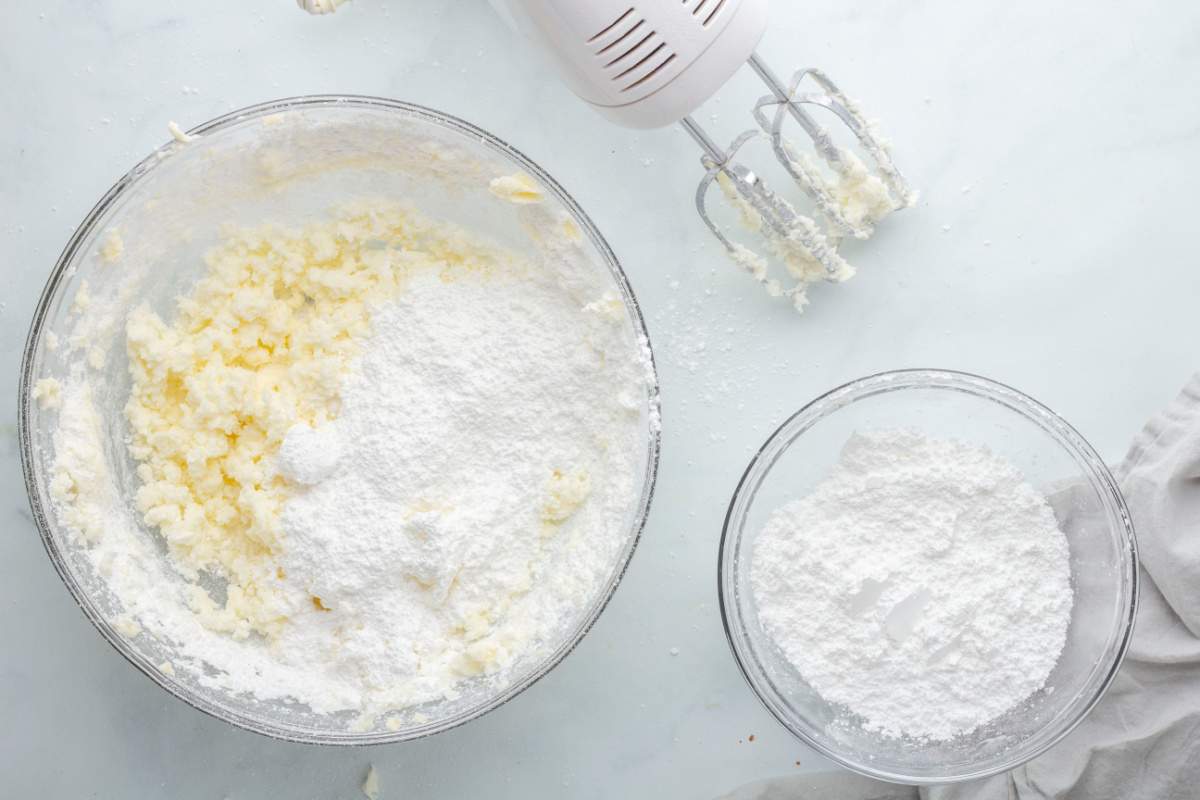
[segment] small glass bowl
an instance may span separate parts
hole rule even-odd
[[[192,706],[239,727],[287,740],[325,744],[378,744],[422,737],[468,722],[510,700],[550,671],[579,643],[611,598],[636,547],[652,497],[659,455],[657,378],[651,365],[641,406],[646,435],[620,547],[597,589],[546,645],[518,662],[500,685],[467,682],[457,697],[417,706],[404,715],[363,728],[353,712],[318,715],[295,703],[235,695],[182,668],[164,671],[154,666],[171,660],[171,644],[133,626],[117,624],[123,609],[102,576],[61,523],[49,494],[56,416],[30,398],[36,380],[91,367],[65,345],[76,338],[105,349],[107,360],[95,373],[93,394],[107,447],[105,458],[116,496],[125,498],[124,524],[142,525],[130,502],[138,482],[124,444],[127,434],[122,410],[129,391],[123,324],[128,311],[143,301],[169,315],[177,297],[202,275],[205,251],[218,242],[222,225],[296,224],[326,216],[333,207],[365,198],[396,199],[525,255],[543,256],[546,245],[530,232],[518,207],[490,196],[488,179],[522,170],[534,179],[545,195],[541,206],[581,232],[574,252],[622,302],[632,335],[649,349],[643,318],[629,283],[609,246],[583,210],[548,173],[504,141],[455,117],[420,106],[374,97],[327,95],[282,99],[235,111],[192,129],[193,140],[168,142],[122,177],[100,200],[76,230],[51,273],[34,313],[22,363],[18,422],[23,472],[33,515],[51,561],[81,609],[114,648],[157,684]],[[81,335],[71,305],[86,282],[92,325]],[[106,264],[104,248],[114,231],[122,237],[124,253]],[[176,578],[162,556],[164,579]],[[142,528],[149,541],[158,534]]]
[[[740,670],[764,705],[789,731],[822,754],[855,772],[892,782],[915,784],[947,783],[985,777],[1015,768],[1046,750],[1078,724],[1101,698],[1121,664],[1132,634],[1138,595],[1138,560],[1131,518],[1111,473],[1090,445],[1062,418],[1021,392],[978,376],[941,370],[902,370],[856,379],[814,400],[781,425],[753,457],[732,498],[722,534],[718,572],[720,602],[726,633]],[[1065,648],[1045,687],[1020,705],[969,734],[938,743],[886,736],[865,730],[846,708],[826,702],[787,660],[760,623],[750,581],[752,546],[774,509],[811,491],[837,460],[843,445],[855,430],[906,428],[986,446],[1020,468],[1027,479],[1050,497],[1069,542],[1074,604]]]

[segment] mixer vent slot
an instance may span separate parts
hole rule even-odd
[[[628,85],[621,88],[622,92],[629,91],[653,79],[665,70],[667,66],[673,62],[677,57],[675,53],[671,53],[649,71]]]
[[[616,55],[604,64],[605,68],[612,67],[625,59],[655,37],[655,31],[649,31],[641,35],[644,24],[640,21],[617,41],[598,51],[597,55],[601,55],[619,43],[621,46]]]
[[[707,27],[714,22],[726,4],[726,0],[693,0],[694,4],[692,11],[692,15],[701,21],[702,27]]]
[[[667,67],[678,58],[662,37],[631,7],[611,23],[588,40],[596,57],[601,60],[611,79],[622,92],[628,92],[669,74]],[[699,0],[699,2],[711,4],[714,0]],[[683,0],[688,3],[697,0]],[[714,1],[722,4],[725,0]]]
[[[631,21],[642,22],[636,18],[634,9],[631,7],[610,24],[587,40],[587,44],[593,44],[604,38],[609,34],[617,30],[622,29],[622,24]],[[633,20],[629,19],[633,16]]]
[[[613,76],[613,80],[619,81],[637,70],[667,48],[665,43],[659,43],[656,47],[640,59],[621,72]],[[650,39],[652,35],[646,39]]]

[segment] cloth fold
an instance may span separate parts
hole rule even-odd
[[[1123,665],[1103,699],[1074,731],[1044,754],[1012,772],[981,781],[938,787],[900,787],[857,778],[846,779],[838,793],[829,793],[834,775],[819,783],[811,776],[764,781],[742,788],[722,800],[876,800],[1046,800],[1193,800],[1200,797],[1200,375],[1195,375],[1174,401],[1139,432],[1123,462],[1114,470],[1134,522],[1141,561],[1141,596],[1133,639]]]

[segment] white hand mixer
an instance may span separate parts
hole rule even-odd
[[[888,149],[854,103],[823,73],[814,69],[800,70],[786,86],[753,51],[766,28],[767,0],[490,0],[511,26],[542,46],[554,58],[569,88],[606,117],[629,128],[655,128],[678,122],[700,146],[705,173],[696,193],[697,212],[730,254],[774,294],[789,294],[799,309],[807,302],[805,288],[814,278],[842,281],[854,273],[836,250],[844,234],[866,239],[880,215],[914,204],[916,196],[892,162]],[[752,113],[760,128],[739,135],[727,149],[720,147],[690,115],[747,62],[771,92],[756,103]],[[763,134],[769,137],[775,156],[813,202],[828,225],[827,232],[765,186],[757,173],[733,159],[746,141]],[[713,182],[740,211],[744,222],[763,235],[771,250],[800,281],[786,292],[767,276],[767,260],[733,240],[713,221],[706,204]],[[805,106],[825,107],[844,123],[873,163],[873,172],[852,151],[840,146]],[[798,153],[781,132],[785,116],[800,124],[832,178],[809,156]]]

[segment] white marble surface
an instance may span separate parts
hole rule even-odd
[[[804,318],[770,302],[722,259],[690,208],[698,154],[678,130],[638,133],[612,128],[579,104],[496,22],[483,0],[356,0],[333,17],[308,19],[290,0],[48,0],[7,4],[0,25],[0,376],[10,406],[2,430],[0,576],[5,589],[0,616],[0,793],[10,797],[353,798],[369,761],[378,766],[386,798],[709,797],[754,780],[829,766],[770,720],[744,685],[726,646],[715,602],[716,546],[725,505],[750,452],[779,418],[830,386],[871,371],[906,366],[954,366],[1019,386],[1065,415],[1112,460],[1142,421],[1168,400],[1196,364],[1200,268],[1193,250],[1200,168],[1200,5],[1184,0],[976,3],[935,0],[779,1],[761,52],[780,68],[821,64],[886,121],[900,161],[925,198],[854,254],[861,273],[851,284],[820,289]],[[365,749],[317,748],[281,743],[230,728],[175,701],[129,667],[84,620],[51,569],[29,517],[16,451],[12,400],[22,344],[36,295],[72,228],[114,179],[163,139],[169,118],[187,127],[231,109],[273,97],[335,91],[389,96],[444,108],[505,137],[557,176],[591,214],[622,260],[647,313],[662,372],[666,430],[658,493],[645,536],[624,583],[594,631],[556,671],[515,701],[467,727],[415,743]],[[746,125],[746,107],[759,90],[744,75],[698,115],[725,138]]]

